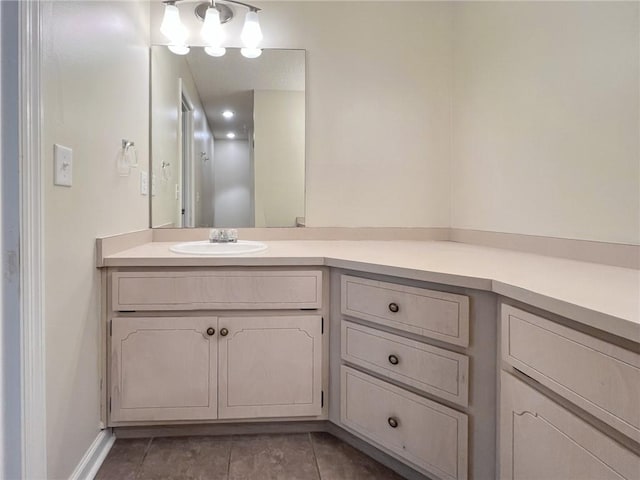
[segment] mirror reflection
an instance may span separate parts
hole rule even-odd
[[[305,169],[305,51],[299,50],[265,49],[260,57],[253,59],[244,58],[238,49],[228,49],[224,57],[210,57],[199,47],[192,47],[189,53],[183,56],[173,54],[164,46],[153,46],[151,50],[151,227],[291,227],[304,225]]]

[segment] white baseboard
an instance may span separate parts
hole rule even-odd
[[[70,476],[69,480],[93,480],[98,471],[113,445],[115,441],[115,437],[109,428],[100,432],[85,453],[83,457]]]

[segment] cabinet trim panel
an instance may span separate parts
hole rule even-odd
[[[521,371],[636,441],[640,442],[640,355],[591,336],[510,306],[502,305],[502,355],[504,360]]]
[[[453,352],[399,336],[343,320],[342,324],[341,347],[342,359],[397,381],[464,406],[468,406],[468,388],[469,358],[465,355]]]
[[[322,270],[232,271],[217,270],[165,271],[160,270],[139,272],[113,272],[112,277],[112,307],[114,311],[188,310],[320,309],[322,305]]]
[[[346,366],[341,366],[341,406],[340,415],[343,425],[411,463],[420,469],[447,480],[464,480],[468,478],[468,419],[467,415],[407,391]]]
[[[341,276],[341,314],[377,323],[408,332],[465,347],[469,346],[469,300],[467,296],[406,286],[345,275]]]

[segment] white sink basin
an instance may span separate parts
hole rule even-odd
[[[267,249],[267,245],[261,242],[253,241],[246,241],[238,240],[237,243],[212,243],[208,241],[201,241],[181,243],[170,247],[170,251],[180,254],[195,255],[220,256],[227,256],[240,255],[260,252]]]

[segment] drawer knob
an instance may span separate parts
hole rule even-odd
[[[389,304],[388,307],[391,312],[396,313],[399,311],[399,305],[393,302]]]
[[[399,358],[398,356],[391,354],[393,355],[389,355],[388,360],[392,365],[397,365],[399,362]]]
[[[223,327],[220,331],[220,335],[224,337],[225,336],[227,336],[229,332],[228,329],[224,328]]]
[[[212,336],[215,334],[215,329],[211,327],[209,327],[206,331],[207,335]]]
[[[397,428],[398,426],[398,421],[397,419],[393,417],[389,417],[388,419],[388,423],[391,428]]]

